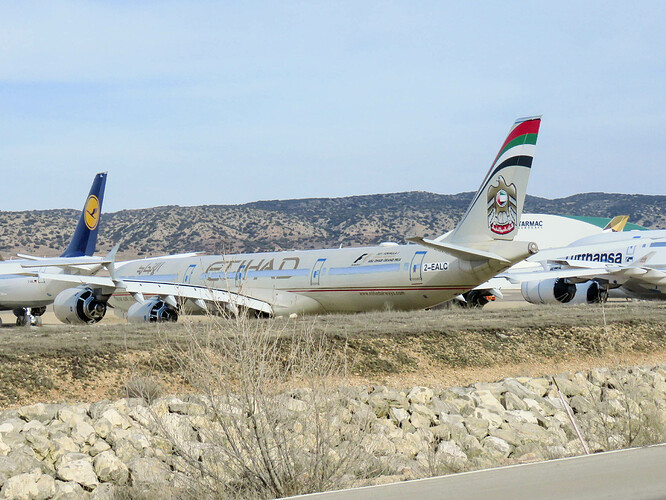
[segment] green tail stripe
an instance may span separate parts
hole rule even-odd
[[[520,145],[528,144],[535,145],[536,143],[538,134],[534,133],[529,133],[531,134],[526,134],[519,136],[515,138],[506,145],[503,150],[499,153],[498,158],[505,152],[513,147]]]

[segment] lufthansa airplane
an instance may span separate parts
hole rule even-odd
[[[22,259],[4,261],[0,262],[0,310],[12,310],[17,318],[16,324],[20,326],[27,325],[39,325],[47,306],[53,303],[59,293],[71,286],[63,281],[47,280],[38,275],[41,271],[53,274],[92,274],[100,270],[106,261],[98,257],[92,257],[96,245],[107,173],[96,174],[74,233],[69,245],[60,257],[52,258],[39,258],[19,254]]]
[[[591,303],[604,301],[609,297],[652,299],[666,300],[666,230],[645,230],[641,231],[608,232],[583,238],[565,247],[547,250],[539,253],[539,262],[543,265],[539,271],[506,273],[506,278],[520,284],[523,297],[530,303]]]
[[[281,315],[371,311],[389,308],[396,310],[422,309],[444,302],[474,287],[537,251],[536,243],[512,241],[518,230],[541,119],[532,117],[516,120],[465,214],[452,233],[440,240],[407,238],[412,244],[385,243],[370,247],[254,253],[250,254],[149,258],[110,265],[110,277],[43,276],[44,279],[64,279],[79,286],[59,295],[54,304],[55,315],[65,323],[90,323],[99,319],[79,306],[81,297],[95,295],[101,303],[111,294],[110,304],[132,321],[175,320],[180,312],[216,312],[219,308],[235,314],[239,309],[259,315]]]

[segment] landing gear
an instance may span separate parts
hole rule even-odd
[[[486,305],[490,300],[496,300],[494,296],[480,290],[472,290],[463,294],[464,299],[465,297],[465,302],[460,304],[464,307],[473,308],[481,308]]]
[[[33,308],[27,307],[23,308],[18,308],[13,310],[14,315],[17,317],[16,322],[16,326],[42,326],[42,316],[46,310],[46,307],[35,307]]]

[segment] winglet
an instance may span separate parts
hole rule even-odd
[[[628,221],[629,217],[628,215],[622,215],[620,216],[616,216],[610,220],[610,221],[603,229],[603,231],[622,232],[625,226]]]
[[[61,257],[69,257],[92,256],[95,250],[105,188],[107,171],[96,174],[90,191],[85,203],[78,223],[69,245]]]
[[[118,250],[120,246],[120,243],[117,243],[109,252],[105,257],[103,261],[106,265],[109,272],[111,278],[115,280],[115,257]]]

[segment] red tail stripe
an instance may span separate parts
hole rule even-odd
[[[520,124],[512,130],[499,150],[500,154],[507,144],[511,141],[517,137],[522,135],[534,133],[538,133],[540,125],[541,119],[533,119]],[[497,156],[494,160],[497,161]]]

